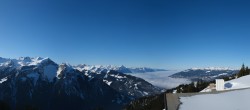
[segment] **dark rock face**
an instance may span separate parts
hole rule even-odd
[[[117,69],[116,71],[123,73],[132,73],[130,69],[122,65],[122,66]]]

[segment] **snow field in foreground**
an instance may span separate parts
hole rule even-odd
[[[250,89],[246,89],[244,90],[237,90],[223,93],[217,94],[213,94],[199,95],[188,97],[181,97],[180,101],[183,103],[180,106],[180,110],[249,110],[250,108],[249,100],[250,96]]]

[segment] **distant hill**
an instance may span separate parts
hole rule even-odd
[[[169,77],[176,78],[184,78],[192,80],[192,81],[201,80],[209,81],[214,79],[218,77],[229,76],[233,74],[235,74],[239,72],[239,70],[232,69],[228,68],[218,68],[212,67],[210,68],[196,68],[188,69],[184,71],[179,72],[172,75]]]

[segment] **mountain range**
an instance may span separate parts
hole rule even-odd
[[[6,102],[11,109],[21,109],[32,108],[42,110],[55,109],[59,109],[90,110],[94,109],[115,110],[120,109],[126,104],[132,100],[144,96],[158,94],[164,91],[164,90],[154,86],[146,81],[140,78],[125,74],[122,72],[129,72],[127,68],[123,66],[115,69],[107,69],[106,66],[104,70],[102,67],[98,68],[95,66],[91,67],[82,65],[74,66],[69,65],[71,64],[58,64],[48,58],[43,58],[39,57],[35,58],[26,57],[22,57],[18,59],[0,58],[0,101]]]
[[[184,78],[189,79],[193,81],[200,80],[209,81],[220,77],[233,75],[234,74],[238,73],[239,70],[226,67],[220,68],[222,67],[209,67],[207,68],[193,68],[182,71],[169,76],[169,77],[176,78]]]
[[[104,72],[109,72],[107,71],[113,70],[124,73],[142,73],[151,72],[164,71],[168,71],[164,69],[155,69],[147,67],[126,67],[123,65],[119,66],[109,65],[106,66],[102,65],[93,65],[79,64],[81,65],[72,66],[75,68],[81,71],[85,70],[97,73]]]

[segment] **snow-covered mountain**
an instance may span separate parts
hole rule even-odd
[[[162,89],[159,88],[154,86],[143,79],[136,77],[112,70],[108,71],[110,72],[94,73],[93,73],[89,71],[85,71],[85,75],[89,77],[90,78],[96,78],[101,79],[108,85],[117,91],[118,91],[121,93],[126,95],[132,99],[137,98],[144,96],[156,94],[161,93]]]
[[[207,71],[212,70],[237,70],[239,69],[235,69],[228,67],[208,67],[204,68],[191,68],[191,70],[209,70]]]
[[[108,71],[113,70],[124,73],[132,73],[129,68],[126,67],[122,65],[123,66],[117,66],[109,65],[105,66],[101,65],[91,65],[81,64],[73,67],[77,69],[80,71],[88,71],[96,73],[106,72],[110,72]]]
[[[0,66],[3,67],[12,67],[20,69],[20,67],[25,66],[39,65],[45,61],[49,60],[49,58],[44,58],[38,57],[34,58],[26,57],[21,57],[17,59],[13,59],[5,58],[0,57]]]
[[[163,71],[167,71],[164,69],[154,69],[146,67],[134,67],[128,68],[130,67],[125,67],[124,65],[120,66],[106,65],[108,66],[98,65],[91,65],[81,64],[73,67],[79,70],[79,71],[83,71],[84,70],[94,72],[96,73],[107,72],[111,70],[113,70],[123,73],[143,73],[150,72]]]
[[[236,74],[239,70],[229,68],[213,67],[210,67],[206,68],[193,68],[182,71],[174,74],[169,77],[176,78],[184,78],[192,80],[200,80],[198,79],[207,80],[212,80],[219,77],[228,76],[234,74]]]
[[[88,69],[83,69],[80,71],[74,67],[68,64],[57,64],[48,58],[43,58],[39,57],[35,58],[26,57],[22,57],[18,59],[12,59],[0,58],[0,100],[6,102],[10,105],[12,109],[24,109],[25,106],[30,105],[36,108],[44,110],[51,109],[72,109],[76,110],[85,109],[99,109],[103,108],[111,110],[115,110],[120,109],[126,103],[133,99],[148,95],[156,94],[161,92],[163,90],[156,87],[142,79],[133,76],[127,75],[117,71],[111,70],[105,71],[107,72],[97,70],[100,69],[95,67]]]
[[[56,74],[55,71],[56,73],[57,68],[57,64],[48,58],[44,58],[38,57],[34,58],[26,57],[21,57],[18,59],[9,59],[1,58],[0,56],[0,78],[5,77],[11,75],[12,75],[13,72],[22,70],[27,67],[34,67],[34,66],[38,68],[38,69],[44,73],[43,77],[46,77],[50,82]]]

